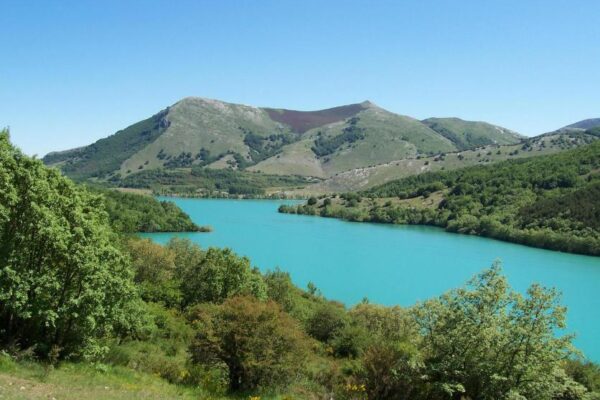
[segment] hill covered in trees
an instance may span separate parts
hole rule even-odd
[[[320,398],[386,400],[408,398],[416,400],[475,399],[585,400],[597,398],[600,378],[597,366],[578,360],[569,335],[563,335],[566,309],[559,305],[557,291],[532,284],[526,294],[515,293],[508,285],[498,264],[483,271],[462,287],[408,308],[378,306],[365,301],[350,308],[325,298],[312,283],[304,290],[293,285],[288,274],[278,270],[262,273],[247,260],[226,249],[201,249],[188,241],[175,239],[165,246],[113,232],[103,199],[10,146],[6,132],[0,135],[0,381],[7,396],[26,398],[75,398],[100,396],[104,398],[215,398],[316,399]],[[568,168],[551,179],[535,180],[558,188],[569,187]],[[595,147],[582,156],[595,163]],[[406,186],[400,184],[377,190],[394,192]],[[438,181],[421,177],[425,186]],[[575,170],[576,182],[584,170]]]
[[[191,218],[180,209],[175,203],[168,201],[160,201],[148,195],[121,192],[114,190],[102,190],[100,192],[104,198],[105,208],[108,214],[110,223],[113,229],[118,232],[128,233],[145,232],[205,232],[210,231],[210,227],[201,227],[192,222]]]
[[[469,167],[452,171],[431,172],[390,182],[360,193],[314,199],[305,205],[281,207],[281,211],[343,218],[355,221],[366,221],[390,223],[426,224],[439,226],[454,232],[480,235],[550,249],[587,254],[600,254],[600,209],[597,201],[600,185],[600,143],[595,142],[586,146],[552,155],[501,162],[493,165]],[[587,131],[590,136],[595,131]]]

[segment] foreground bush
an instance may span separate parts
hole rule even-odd
[[[273,388],[290,383],[297,377],[303,366],[303,361],[307,354],[306,340],[296,321],[289,316],[275,303],[271,301],[264,302],[251,297],[236,297],[226,300],[221,306],[200,306],[191,313],[197,329],[197,334],[190,347],[192,359],[195,363],[215,367],[222,366],[226,368],[229,376],[229,386],[232,391],[247,390],[255,390],[261,388]]]
[[[453,290],[416,308],[415,313],[423,338],[422,351],[429,390],[425,397],[432,400],[460,396],[468,398],[485,400],[508,399],[546,400],[551,399],[579,399],[585,390],[566,376],[562,368],[564,360],[571,355],[571,336],[556,336],[565,326],[565,308],[559,305],[557,292],[533,284],[527,291],[527,297],[512,291],[497,265],[472,279],[465,288]]]

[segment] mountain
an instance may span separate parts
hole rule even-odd
[[[573,128],[586,130],[598,127],[600,127],[600,118],[593,118],[591,119],[587,119],[565,126],[563,129]]]
[[[188,97],[143,120],[85,147],[48,154],[43,160],[47,164],[61,168],[65,174],[76,179],[110,180],[115,181],[149,170],[181,170],[204,167],[214,169],[227,168],[280,175],[296,175],[324,178],[346,171],[409,158],[430,156],[472,148],[486,144],[508,144],[521,142],[521,137],[510,130],[481,122],[464,121],[454,118],[433,118],[423,121],[387,111],[368,101],[317,111],[302,111],[242,105],[195,97]]]
[[[486,145],[495,144],[505,145],[506,144],[513,144],[523,139],[523,137],[517,133],[501,127],[484,122],[474,121],[465,121],[458,118],[430,118],[422,121],[422,122],[454,143],[459,150],[464,150]]]

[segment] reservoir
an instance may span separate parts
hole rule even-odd
[[[202,247],[228,247],[241,255],[248,256],[253,264],[264,271],[278,267],[290,273],[293,282],[304,289],[309,281],[314,283],[327,298],[341,301],[350,307],[366,297],[373,303],[408,306],[462,285],[475,274],[499,259],[512,287],[523,293],[534,282],[562,291],[562,304],[567,306],[567,331],[576,334],[575,344],[591,360],[600,362],[600,257],[585,256],[533,248],[480,237],[448,233],[441,229],[432,227],[390,225],[366,223],[353,223],[335,219],[277,213],[279,204],[293,204],[295,201],[275,200],[176,199],[168,198],[189,214],[197,225],[211,225],[215,231],[208,233],[159,233],[142,235],[163,244],[174,236],[188,238]]]

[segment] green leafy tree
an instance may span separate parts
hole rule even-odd
[[[175,254],[168,247],[164,247],[151,241],[150,239],[131,239],[126,242],[126,247],[131,257],[133,269],[135,274],[134,279],[139,286],[142,297],[145,301],[154,302],[159,302],[169,307],[179,307],[182,300],[182,294],[180,288],[181,284],[175,275]]]
[[[415,311],[417,322],[423,335],[422,350],[430,387],[429,399],[465,398],[487,400],[511,398],[516,399],[540,400],[558,398],[564,393],[567,386],[578,387],[573,381],[567,378],[561,368],[562,362],[571,354],[570,336],[556,337],[554,333],[565,327],[565,308],[559,305],[557,292],[534,284],[529,288],[525,297],[511,290],[497,264],[471,280],[467,287],[451,291],[436,299],[428,301],[417,307]]]
[[[267,299],[267,288],[259,271],[251,267],[249,259],[245,257],[239,257],[229,249],[210,248],[198,259],[191,263],[186,270],[182,271],[181,288],[183,295],[183,302],[184,306],[205,302],[221,303],[228,298],[237,295],[247,294],[262,299]]]
[[[262,301],[247,296],[230,298],[219,306],[201,306],[193,311],[191,315],[197,328],[197,334],[190,348],[193,362],[214,367],[222,364],[227,369],[231,391],[248,390],[255,390],[259,388],[272,388],[289,383],[298,377],[307,353],[306,340],[296,321],[287,315],[274,301]]]
[[[267,291],[269,299],[276,301],[287,313],[291,312],[296,306],[296,292],[299,290],[293,286],[289,273],[282,271],[278,268],[273,271],[270,271],[265,274],[264,279],[267,286]]]
[[[27,157],[9,143],[8,133],[0,133],[0,342],[5,345],[18,345],[23,348],[34,347],[39,354],[46,355],[50,353],[61,356],[94,356],[104,352],[101,339],[127,327],[136,309],[132,305],[137,296],[131,281],[132,274],[127,260],[114,244],[115,238],[111,232],[101,197],[91,194],[61,175],[57,170],[46,168],[41,161]]]
[[[342,305],[331,302],[324,302],[319,306],[308,320],[306,324],[307,326],[307,332],[314,338],[322,342],[328,342],[332,340],[338,332],[345,328],[349,321],[348,320],[345,309]]]
[[[186,214],[176,205],[172,202],[166,201],[159,201],[153,197],[146,195],[120,192],[115,190],[101,190],[95,189],[104,196],[105,204],[106,209],[109,215],[110,222],[113,229],[119,232],[131,233],[140,232],[158,232],[209,231],[210,227],[200,227],[193,223],[190,217]]]
[[[362,359],[362,368],[360,374],[361,379],[365,384],[366,392],[369,399],[386,400],[411,400],[426,399],[423,396],[425,383],[423,379],[425,368],[419,352],[415,347],[405,343],[397,343],[386,341],[379,341],[368,348]]]

